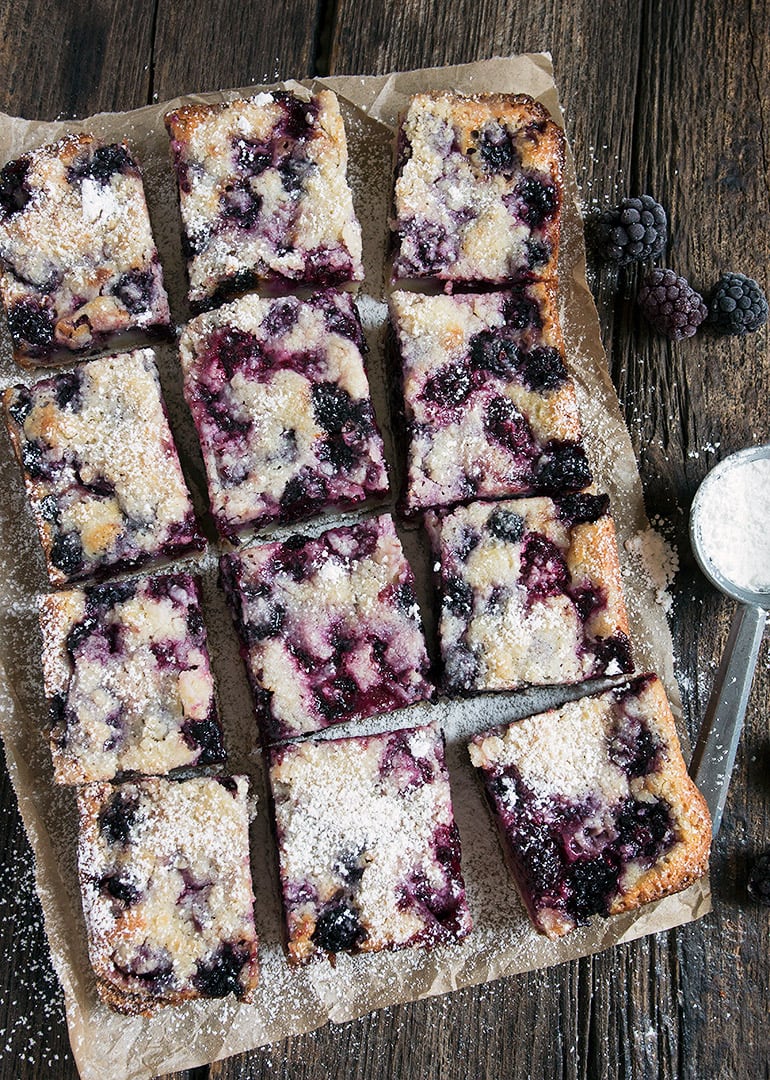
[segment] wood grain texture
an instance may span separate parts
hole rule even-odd
[[[321,5],[321,0],[311,4],[300,0],[265,0],[259,3],[242,4],[237,0],[191,0],[183,5],[171,0],[159,0],[154,45],[152,94],[156,100],[167,100],[180,94],[308,77],[313,70]]]
[[[0,109],[26,116],[84,115],[97,109],[124,109],[184,92],[303,76],[315,70],[367,74],[546,49],[552,54],[586,206],[616,202],[619,194],[650,190],[669,208],[673,231],[666,263],[704,289],[725,269],[739,270],[770,286],[770,2],[762,0],[725,5],[715,0],[592,2],[465,0],[438,6],[424,0],[240,4],[235,0],[72,4],[19,0],[0,9]],[[534,1076],[557,1080],[713,1080],[770,1077],[766,1022],[770,1005],[769,913],[746,900],[747,867],[770,837],[770,654],[765,643],[723,826],[713,859],[714,913],[699,923],[548,971],[524,975],[428,1001],[391,1008],[352,1023],[327,1028],[186,1075],[183,1080],[360,1080],[490,1080]],[[770,439],[770,330],[739,341],[705,334],[674,346],[650,333],[632,304],[639,275],[592,268],[591,277],[612,372],[640,463],[650,515],[660,515],[683,563],[675,588],[674,648],[690,730],[698,729],[729,624],[731,605],[718,599],[695,572],[685,535],[691,495],[710,466],[732,449]],[[74,1080],[59,996],[47,956],[27,846],[4,769],[0,775],[0,876],[13,885],[0,900],[0,1062],[0,1080]]]
[[[0,109],[12,115],[45,120],[86,116],[96,111],[127,110],[146,104],[148,100],[154,4],[141,0],[94,0],[85,5],[62,0],[44,3],[39,0],[16,0],[0,6]]]

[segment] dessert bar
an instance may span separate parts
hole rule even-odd
[[[101,999],[124,1014],[150,1014],[160,1006],[180,1003],[191,998],[222,998],[232,994],[245,1002],[252,999],[259,975],[253,908],[254,899],[249,859],[248,779],[244,776],[195,778],[182,781],[155,778],[114,786],[102,782],[79,788],[80,824],[78,862],[90,958]]]
[[[281,880],[290,962],[301,963],[325,954],[369,952],[418,945],[450,944],[465,937],[472,928],[460,865],[460,838],[454,821],[442,736],[433,726],[353,738],[311,740],[271,749],[270,780],[273,794]]]
[[[140,578],[66,591],[40,597],[45,692],[51,708],[51,748],[56,782],[73,784],[112,779],[125,772],[162,776],[174,768],[221,763],[225,757],[221,725],[218,716],[197,581],[187,572]]]
[[[605,495],[577,494],[553,500],[545,497],[474,504],[447,512],[431,512],[425,517],[436,555],[441,598],[440,637],[446,693],[455,694],[519,688],[527,685],[575,683],[600,675],[620,674],[632,670],[627,620],[623,601],[614,526],[609,513],[609,500]]]
[[[366,347],[358,313],[350,293],[324,291],[303,302],[293,297],[269,300],[250,295],[199,317],[187,325],[180,342],[185,394],[198,432],[207,472],[210,503],[218,530],[232,539],[243,529],[273,522],[294,522],[324,508],[350,505],[387,492],[388,482],[382,442],[375,420],[362,355]]]
[[[140,169],[125,143],[107,145],[87,134],[67,135],[55,144],[38,148],[5,165],[0,174],[0,291],[7,316],[16,361],[25,366],[46,366],[81,352],[95,351],[125,332],[170,326],[169,307],[149,219]]]
[[[554,494],[580,490],[591,483],[591,472],[582,445],[574,387],[565,367],[554,286],[550,283],[528,283],[504,292],[482,294],[428,295],[396,291],[391,298],[391,318],[401,359],[406,432],[408,441],[408,476],[404,504],[407,512],[454,503],[472,498],[541,493]]]
[[[556,274],[563,186],[564,138],[560,128],[552,122],[546,109],[527,95],[485,94],[469,97],[446,92],[413,96],[401,122],[395,192],[395,224],[397,250],[393,270],[395,279],[432,277],[443,281],[500,283],[547,278]]]
[[[21,464],[30,503],[45,554],[50,581],[55,585],[203,547],[205,543],[196,528],[194,513],[164,409],[159,380],[152,351],[144,349],[90,361],[71,372],[62,373],[28,387],[19,385],[6,391],[4,400],[7,424],[17,458]]]
[[[306,100],[284,90],[258,94],[251,99],[213,104],[186,105],[166,115],[179,189],[185,254],[188,260],[190,304],[195,312],[211,307],[218,298],[263,282],[294,284],[330,284],[363,279],[361,233],[346,178],[347,150],[345,131],[336,95],[324,89]]]
[[[264,737],[267,742],[312,732],[350,719],[385,712],[431,697],[433,688],[426,678],[429,666],[414,589],[414,579],[389,515],[330,530],[313,539],[296,535],[284,541],[253,546],[221,558],[222,581],[232,607]]]
[[[630,910],[684,888],[706,873],[712,828],[706,804],[687,774],[670,709],[659,679],[646,674],[608,692],[569,703],[557,709],[475,736],[469,747],[473,764],[479,769],[515,882],[537,929],[552,938],[563,935],[596,914],[611,915]]]

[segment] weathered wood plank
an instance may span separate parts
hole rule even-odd
[[[312,71],[317,40],[316,31],[322,0],[308,4],[298,0],[270,0],[257,4],[241,4],[231,0],[193,0],[183,6],[170,0],[159,0],[154,47],[152,94],[158,100],[164,100],[186,93],[307,77]]]
[[[0,745],[2,768],[0,779],[0,816],[4,824],[0,834],[0,879],[3,883],[0,900],[0,1080],[30,1080],[46,1074],[65,1080],[77,1080],[78,1074],[71,1056],[64,1017],[63,996],[52,967],[44,931],[42,912],[35,888],[32,854],[16,808],[15,799],[5,767],[5,756]]]
[[[99,0],[83,5],[60,0],[45,4],[37,0],[20,0],[0,7],[0,108],[8,113],[32,119],[50,119],[86,116],[93,112],[131,109],[147,103],[150,83],[150,61],[154,4],[145,0]]]
[[[738,270],[769,286],[770,216],[767,120],[770,95],[770,4],[735,5],[688,3],[672,6],[661,2],[648,5],[643,33],[646,60],[637,110],[635,178],[639,184],[655,182],[670,209],[673,225],[669,264],[705,290],[726,270]],[[766,643],[753,690],[728,805],[712,862],[715,910],[701,926],[687,928],[669,943],[680,964],[679,1076],[690,1078],[769,1074],[766,1020],[770,1004],[767,974],[769,913],[747,900],[745,885],[749,864],[770,839],[770,807],[767,796],[767,707],[770,700],[770,668]],[[673,519],[681,552],[686,552],[686,518],[693,493],[710,466],[733,450],[770,439],[770,355],[767,329],[743,339],[698,335],[694,340],[670,348],[662,362],[659,348],[635,318],[625,343],[617,339],[625,379],[639,411],[649,417],[643,431],[642,464],[651,508]],[[676,649],[684,681],[686,713],[694,730],[702,718],[734,605],[718,599],[698,578],[689,559],[680,580],[675,625]]]

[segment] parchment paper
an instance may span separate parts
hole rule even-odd
[[[204,577],[204,608],[220,695],[231,769],[250,773],[260,808],[252,830],[252,856],[262,976],[257,1002],[248,1006],[225,1000],[161,1009],[153,1019],[120,1017],[98,1002],[89,966],[76,870],[76,822],[74,793],[54,787],[46,739],[35,594],[46,588],[43,561],[5,432],[0,438],[0,725],[10,773],[37,863],[36,874],[53,961],[63,986],[72,1049],[84,1080],[135,1080],[193,1067],[320,1026],[330,1019],[340,1023],[375,1009],[571,959],[698,918],[711,908],[708,881],[633,914],[595,921],[559,942],[550,942],[532,930],[508,874],[464,746],[470,733],[531,712],[576,693],[537,693],[478,697],[467,702],[416,706],[385,720],[388,726],[438,721],[446,732],[454,803],[463,845],[463,867],[475,930],[461,946],[358,957],[339,956],[336,968],[325,962],[290,972],[282,952],[279,892],[252,707],[231,622],[216,582],[216,546],[197,561]],[[410,94],[424,89],[527,92],[540,99],[559,123],[563,122],[548,55],[530,55],[379,77],[348,77],[323,80],[341,96],[348,134],[351,184],[363,229],[367,279],[360,299],[371,350],[369,368],[374,400],[396,481],[399,473],[388,416],[383,337],[387,222],[392,184],[392,138],[396,116]],[[569,363],[577,384],[587,447],[599,486],[610,493],[623,562],[623,542],[647,526],[637,468],[608,373],[595,308],[586,283],[582,228],[571,156],[568,161],[560,300]],[[87,130],[112,139],[127,138],[144,167],[150,210],[175,317],[180,324],[188,317],[175,190],[162,115],[179,100],[123,114],[102,114],[81,122],[31,122],[0,115],[0,163],[71,130]],[[678,712],[670,633],[651,586],[634,567],[623,565],[624,581],[638,668],[658,671]],[[182,399],[180,374],[173,344],[156,350],[170,418],[199,511],[205,511],[203,469],[191,422]],[[427,555],[420,532],[410,529],[401,535],[417,573],[419,592],[429,638],[434,624]],[[0,338],[0,387],[28,379],[12,363],[7,335]],[[202,95],[202,101],[234,96],[234,92]],[[376,720],[353,729],[377,730]]]

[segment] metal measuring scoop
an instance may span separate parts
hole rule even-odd
[[[703,508],[718,491],[719,486],[725,487],[721,504],[725,513],[731,513],[729,479],[732,471],[751,461],[770,457],[770,444],[740,451],[729,456],[707,474],[697,491],[690,513],[690,541],[699,567],[711,583],[724,594],[738,601],[739,606],[734,616],[728,640],[716,677],[690,768],[692,776],[707,802],[713,820],[713,836],[718,832],[726,799],[770,601],[770,591],[752,592],[729,580],[707,549],[703,537]]]

